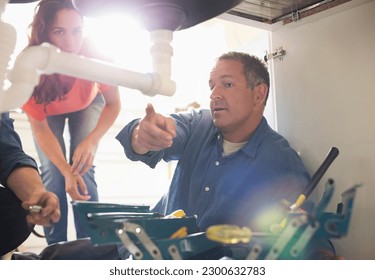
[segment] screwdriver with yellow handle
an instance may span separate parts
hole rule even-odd
[[[251,230],[247,227],[241,227],[233,225],[223,224],[219,225],[216,225],[208,227],[206,231],[206,237],[211,240],[225,244],[237,244],[241,242],[246,243],[250,242],[250,241],[252,234]]]
[[[313,191],[334,160],[335,160],[339,153],[339,152],[338,148],[334,147],[332,147],[327,155],[325,159],[316,172],[314,173],[309,182],[303,193],[301,193],[295,202],[290,206],[290,210],[291,212],[296,211],[300,208],[305,201]],[[284,218],[279,225],[281,230],[285,227],[287,222],[287,218]],[[274,227],[272,231],[276,231]]]

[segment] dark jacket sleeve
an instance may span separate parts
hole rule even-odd
[[[1,114],[0,125],[0,182],[3,186],[7,187],[7,180],[12,171],[16,168],[25,166],[32,167],[36,169],[38,168],[36,163],[34,159],[26,154],[23,150],[21,142],[19,135],[15,131],[13,125],[13,120],[9,118],[8,114]]]

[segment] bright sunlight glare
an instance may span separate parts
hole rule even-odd
[[[173,38],[171,45],[173,49],[171,78],[176,82],[177,88],[175,95],[171,97],[158,96],[150,97],[141,94],[136,90],[120,87],[121,97],[127,109],[122,111],[128,113],[132,110],[138,114],[144,115],[145,103],[152,102],[162,114],[173,112],[176,107],[183,107],[195,101],[203,107],[208,107],[209,100],[208,77],[215,58],[224,52],[231,50],[242,50],[257,55],[261,57],[268,48],[269,39],[266,31],[215,18],[202,23],[188,29],[178,31],[173,33]],[[85,33],[100,54],[112,60],[114,64],[125,69],[142,73],[152,72],[152,59],[150,53],[151,42],[150,34],[133,15],[120,12],[98,17],[85,17]],[[36,3],[8,5],[3,19],[17,29],[17,40],[13,58],[17,56],[27,44],[27,28],[31,21]],[[272,99],[267,107],[272,113]]]
[[[151,61],[149,53],[150,45],[149,32],[140,26],[139,22],[130,16],[122,14],[112,14],[96,18],[85,18],[85,30],[86,36],[90,38],[93,42],[98,51],[113,60],[114,63],[123,67],[137,71],[149,71],[151,66]]]
[[[174,32],[171,44],[173,50],[172,65],[172,78],[177,84],[177,92],[172,98],[168,98],[171,102],[165,102],[165,98],[154,97],[153,102],[158,103],[157,100],[160,99],[161,106],[157,107],[166,112],[172,112],[176,106],[176,103],[181,105],[190,103],[197,100],[201,105],[208,102],[208,74],[213,64],[214,58],[227,49],[227,45],[223,34],[224,30],[222,25],[213,20],[209,22],[186,30]],[[120,14],[113,14],[98,18],[85,18],[85,31],[86,35],[93,43],[98,51],[113,60],[115,64],[130,70],[137,71],[143,73],[152,71],[152,59],[150,53],[150,48],[152,43],[150,39],[150,33],[134,18],[128,15]],[[132,97],[132,102],[139,99],[144,100],[144,97]],[[124,95],[130,90],[124,90]],[[129,104],[129,97],[126,102]]]

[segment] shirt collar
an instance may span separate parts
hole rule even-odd
[[[259,145],[261,144],[264,133],[269,127],[267,121],[264,116],[262,119],[260,123],[250,138],[245,146],[240,149],[247,155],[252,158],[255,158]],[[222,145],[223,139],[223,137],[220,131],[217,127],[214,127],[213,139],[219,140],[218,144]]]
[[[263,136],[265,132],[269,127],[265,117],[262,117],[262,119],[260,123],[248,141],[248,142],[242,149],[246,155],[247,154],[250,157],[255,158],[258,148],[261,143],[263,139]]]

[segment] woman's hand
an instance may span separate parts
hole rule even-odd
[[[98,142],[93,140],[89,137],[88,137],[78,145],[75,150],[72,159],[73,162],[71,168],[71,172],[74,174],[84,175],[92,166],[93,164],[96,151],[98,144]]]
[[[71,172],[67,172],[64,174],[65,180],[65,187],[66,191],[70,196],[73,200],[89,200],[91,197],[88,193],[86,185],[81,175],[79,174],[74,174]]]

